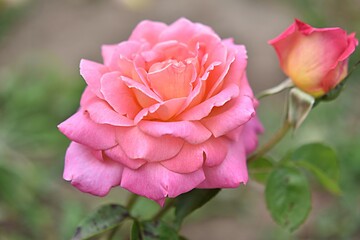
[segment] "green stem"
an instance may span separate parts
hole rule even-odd
[[[163,208],[160,209],[157,213],[152,219],[152,220],[156,221],[160,219],[164,214],[168,212],[175,203],[175,199],[170,199]]]
[[[286,134],[291,127],[291,124],[287,121],[285,121],[282,127],[282,128],[279,129],[268,142],[261,147],[252,155],[248,158],[248,162],[252,161],[264,155],[265,154],[275,146]]]

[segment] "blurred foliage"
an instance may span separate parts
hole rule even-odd
[[[63,74],[58,69],[43,63],[30,63],[24,66],[13,69],[1,69],[0,76],[0,205],[0,239],[54,239],[54,236],[68,236],[72,232],[82,213],[83,206],[72,200],[61,201],[64,194],[58,185],[61,174],[63,154],[69,141],[58,133],[56,125],[75,111],[83,86],[82,82],[79,77],[70,77]]]
[[[0,0],[0,42],[4,36],[5,36],[6,32],[10,30],[12,25],[19,19],[21,18],[21,17],[28,8],[30,0]]]

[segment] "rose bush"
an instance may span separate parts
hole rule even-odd
[[[282,69],[298,88],[299,88],[315,97],[319,97],[327,93],[342,81],[346,77],[348,68],[348,58],[354,51],[359,41],[355,38],[355,32],[348,35],[342,28],[314,28],[309,25],[296,19],[293,24],[280,35],[269,42],[276,50],[280,63]]]
[[[232,39],[221,40],[211,28],[185,19],[181,19],[168,26],[159,22],[143,21],[135,29],[128,40],[115,45],[106,45],[102,47],[103,64],[82,60],[80,64],[80,73],[88,84],[81,98],[79,111],[59,125],[59,130],[72,141],[66,153],[63,177],[82,191],[101,196],[106,195],[113,186],[120,186],[132,192],[150,198],[162,205],[166,197],[175,197],[194,188],[233,188],[247,181],[246,155],[256,147],[258,134],[262,131],[262,127],[255,115],[256,101],[247,80],[246,73],[247,58],[244,46],[234,44]]]

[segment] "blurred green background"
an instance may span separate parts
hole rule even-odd
[[[285,78],[278,65],[274,51],[266,42],[284,30],[296,17],[316,27],[337,26],[360,33],[360,2],[356,0],[296,0],[292,1],[278,0],[231,0],[221,1],[211,0],[185,1],[167,0],[114,0],[110,1],[90,0],[0,0],[0,240],[55,239],[70,239],[79,221],[89,212],[103,203],[116,202],[124,203],[129,193],[119,188],[115,189],[104,199],[81,193],[62,179],[63,159],[69,141],[57,131],[56,126],[76,111],[82,91],[85,85],[78,72],[78,65],[81,57],[101,62],[100,45],[125,41],[137,23],[143,19],[159,20],[170,23],[182,16],[211,26],[223,38],[234,37],[236,43],[245,44],[248,50],[249,60],[248,75],[255,92],[271,87]],[[262,186],[252,181],[238,189],[222,191],[219,196],[188,219],[183,228],[183,234],[193,239],[360,239],[360,93],[360,71],[357,71],[350,79],[344,91],[336,101],[322,104],[314,110],[301,128],[294,134],[287,137],[271,154],[275,157],[280,156],[301,143],[320,141],[335,147],[341,160],[341,187],[343,191],[342,196],[333,196],[327,193],[313,181],[313,209],[308,220],[299,230],[292,234],[283,231],[273,223],[265,206]],[[262,141],[279,127],[282,116],[284,95],[279,95],[262,102],[258,113],[266,128]],[[134,210],[145,215],[150,213],[158,207],[150,201],[142,200]],[[360,59],[359,49],[352,57],[350,66]]]

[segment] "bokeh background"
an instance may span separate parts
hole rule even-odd
[[[104,203],[125,203],[129,193],[119,188],[114,189],[106,198],[100,198],[81,193],[62,179],[63,159],[69,141],[57,131],[56,126],[77,110],[81,93],[85,85],[79,74],[79,62],[81,58],[101,61],[100,46],[126,40],[137,23],[145,18],[170,23],[181,17],[209,25],[223,38],[233,37],[236,43],[246,45],[249,57],[248,75],[255,92],[274,86],[285,78],[279,67],[275,53],[266,42],[281,33],[296,17],[318,27],[337,26],[360,33],[360,0],[354,0],[194,0],[0,0],[0,240],[56,239],[70,239],[79,221],[91,211]],[[182,230],[183,235],[195,240],[240,239],[360,239],[360,69],[350,79],[344,91],[336,101],[322,104],[314,110],[301,128],[275,148],[272,154],[275,158],[301,143],[319,141],[335,147],[340,159],[342,195],[332,196],[312,181],[312,196],[313,208],[309,218],[299,230],[291,234],[276,226],[266,209],[263,193],[264,187],[253,181],[236,189],[222,191],[214,200],[191,216],[185,223]],[[263,101],[258,113],[266,128],[262,141],[279,127],[282,116],[284,94]],[[135,208],[134,212],[151,215],[157,209],[157,205],[143,198]],[[360,59],[358,50],[352,57],[350,66]],[[127,239],[126,233],[120,232],[119,239]]]

